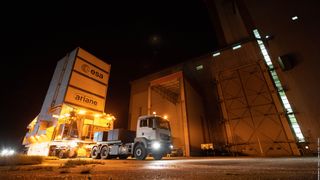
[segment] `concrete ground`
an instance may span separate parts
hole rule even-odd
[[[133,159],[121,160],[114,159],[110,160],[94,160],[93,164],[85,165],[78,165],[74,167],[67,167],[63,165],[67,160],[46,160],[42,165],[22,166],[0,166],[0,179],[182,179],[186,180],[193,179],[291,179],[312,179],[319,180],[319,166],[318,164],[320,160],[316,157],[300,157],[278,158],[258,158],[242,157],[238,158],[228,157],[212,157],[210,158],[166,158],[162,160],[156,161],[151,158],[143,161]],[[91,159],[82,159],[87,160],[91,161]]]

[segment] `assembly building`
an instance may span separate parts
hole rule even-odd
[[[204,0],[203,2],[207,7],[210,16],[219,42],[219,49],[213,51],[180,64],[146,76],[131,82],[131,92],[129,112],[129,128],[135,131],[137,116],[155,113],[168,117],[171,127],[174,147],[181,150],[185,156],[193,156],[200,155],[203,148],[223,149],[232,153],[256,156],[294,156],[307,155],[316,152],[320,135],[320,95],[319,51],[318,44],[320,43],[318,14],[316,1],[281,1],[271,0],[267,1],[245,0]]]

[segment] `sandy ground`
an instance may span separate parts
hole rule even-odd
[[[150,159],[143,161],[139,161],[134,159],[122,160],[95,160],[95,162],[104,164],[98,164],[80,165],[73,167],[64,167],[65,160],[46,160],[42,165],[22,166],[0,166],[0,179],[113,179],[185,179],[249,179],[308,179],[318,179],[318,163],[319,159],[316,157],[302,157],[280,158],[226,158],[215,157],[213,158],[167,158],[163,160],[157,161]]]

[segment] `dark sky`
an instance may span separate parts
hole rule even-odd
[[[51,4],[47,2],[41,4],[20,3],[1,5],[0,13],[1,33],[1,50],[0,54],[1,68],[0,148],[7,146],[19,146],[26,132],[28,123],[39,113],[57,62],[69,52],[79,46],[112,65],[111,70],[106,108],[106,112],[116,115],[119,126],[125,127],[127,122],[130,86],[130,81],[147,74],[201,55],[212,51],[216,46],[215,34],[205,5],[202,0],[191,0],[189,1],[148,1],[148,3],[136,1],[129,3],[125,2],[113,3],[106,1],[98,3],[88,2],[84,3],[79,1],[71,5],[63,3],[59,4]]]

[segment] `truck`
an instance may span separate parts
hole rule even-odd
[[[115,129],[103,132],[98,132],[94,135],[101,138],[96,138],[96,145],[93,146],[91,152],[91,158],[96,159],[100,158],[103,159],[114,158],[119,157],[119,159],[125,159],[130,156],[135,158],[139,160],[144,160],[148,155],[152,155],[155,160],[160,160],[166,155],[171,153],[172,147],[171,134],[169,121],[157,115],[146,115],[138,117],[137,126],[136,133],[128,130]],[[105,139],[102,137],[108,137]]]
[[[40,112],[31,122],[27,127],[28,130],[24,138],[22,143],[25,147],[26,155],[57,156],[61,158],[84,157],[90,157],[91,148],[96,143],[92,141],[95,132],[112,130],[115,117],[111,114],[105,114],[105,108],[110,71],[111,65],[89,53],[82,48],[78,47],[58,61]]]

